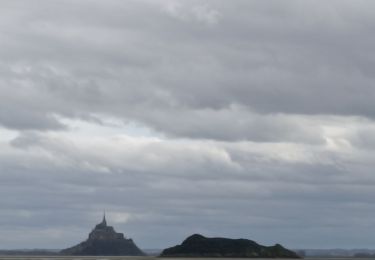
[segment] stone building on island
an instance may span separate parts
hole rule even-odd
[[[114,239],[125,239],[124,234],[122,233],[116,233],[113,227],[112,226],[108,226],[107,223],[105,214],[104,214],[102,222],[96,225],[96,226],[89,235],[89,239],[109,240]]]
[[[96,225],[94,229],[90,233],[87,240],[75,246],[63,250],[59,253],[66,255],[85,255],[89,256],[91,255],[96,256],[101,255],[110,256],[108,255],[119,256],[140,256],[145,255],[135,244],[132,239],[125,237],[123,233],[117,233],[112,226],[108,226],[106,219],[105,214],[104,214],[102,222]]]

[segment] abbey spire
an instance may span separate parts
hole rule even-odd
[[[113,228],[107,225],[106,216],[105,211],[103,214],[103,218],[101,223],[100,221],[100,223],[96,225],[95,229],[108,229],[109,227],[109,229]]]
[[[106,214],[104,210],[103,217],[103,219],[101,224],[104,226],[107,226],[106,218]]]

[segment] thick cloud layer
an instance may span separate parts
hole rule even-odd
[[[291,247],[371,247],[375,208],[373,202],[375,178],[373,174],[375,137],[373,71],[375,39],[373,35],[375,4],[371,1],[324,1],[172,0],[111,0],[51,1],[5,0],[0,3],[0,212],[0,248],[35,247],[61,248],[82,240],[93,225],[99,220],[104,209],[108,211],[108,220],[119,230],[134,238],[140,247],[165,247],[177,243],[186,236],[196,232],[214,236],[247,237],[268,244],[279,242]]]
[[[259,124],[264,135],[278,136],[277,132],[284,132],[287,127],[296,128],[287,120],[272,125],[266,116],[264,121],[256,114],[307,114],[352,115],[373,117],[373,95],[371,66],[373,39],[371,31],[373,21],[370,2],[331,1],[324,3],[289,1],[285,2],[271,1],[266,4],[259,1],[237,1],[233,4],[226,1],[108,1],[104,4],[99,1],[62,2],[40,1],[38,5],[25,1],[4,1],[1,22],[1,89],[3,93],[0,121],[4,126],[17,129],[55,129],[63,126],[52,116],[56,114],[71,117],[87,117],[100,113],[140,122],[171,136],[234,139],[266,139],[270,137],[259,137]],[[216,127],[222,128],[222,124],[231,125],[238,130],[215,134]]]

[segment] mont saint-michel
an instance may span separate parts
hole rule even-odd
[[[126,256],[140,256],[145,255],[136,245],[131,238],[126,238],[123,233],[117,233],[112,226],[108,226],[105,215],[104,215],[101,223],[97,224],[93,230],[90,233],[87,240],[67,249],[63,249],[60,253],[64,255],[80,255],[95,256],[99,255]]]

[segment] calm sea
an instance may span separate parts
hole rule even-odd
[[[0,260],[205,260],[209,259],[212,260],[216,259],[219,260],[249,260],[249,258],[160,258],[151,256],[141,257],[132,257],[116,256],[112,257],[104,256],[97,257],[92,256],[88,257],[74,256],[69,257],[65,256],[0,256]],[[357,260],[362,259],[364,260],[375,259],[375,258],[351,258],[303,258],[306,260]],[[256,260],[271,260],[269,259],[263,259],[257,258]],[[286,258],[281,260],[287,260]]]

